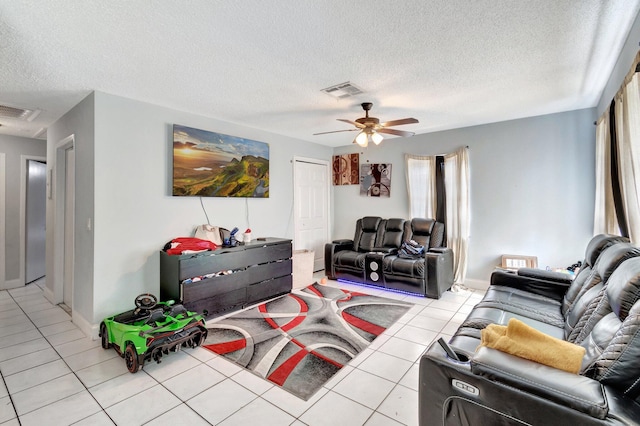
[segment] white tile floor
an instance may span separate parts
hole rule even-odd
[[[448,338],[483,294],[476,292],[446,292],[439,301],[331,281],[326,284],[411,302],[415,304],[405,315],[337,374],[308,401],[304,401],[203,348],[185,350],[165,357],[161,364],[150,363],[136,374],[128,373],[123,361],[114,350],[102,350],[100,342],[88,339],[74,325],[64,310],[49,303],[43,296],[44,281],[21,288],[0,292],[0,370],[3,379],[0,383],[0,425],[163,425],[208,425],[350,425],[418,425],[418,358],[432,341],[442,335]]]

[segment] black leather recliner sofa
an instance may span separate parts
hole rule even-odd
[[[432,344],[420,360],[419,379],[419,417],[421,426],[436,425],[636,425],[640,424],[640,250],[620,237],[599,234],[588,244],[583,268],[572,281],[563,275],[527,269],[514,274],[494,271],[491,278],[491,285],[482,301],[476,305],[448,343],[460,360],[452,359],[438,343]],[[570,373],[483,346],[479,347],[481,330],[491,323],[504,325],[512,318],[516,318],[549,335],[583,346],[586,350],[579,375]]]
[[[397,218],[387,219],[369,216],[357,219],[354,240],[336,240],[325,245],[325,272],[330,279],[339,279],[413,293],[433,298],[438,298],[453,285],[453,254],[451,249],[445,247],[444,234],[444,224],[431,219],[416,219],[408,220]],[[402,243],[413,239],[425,248],[423,255],[415,258],[405,258],[397,255]]]

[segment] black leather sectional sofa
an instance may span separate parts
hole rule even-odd
[[[583,268],[571,282],[565,275],[527,269],[517,273],[493,272],[489,289],[481,302],[477,304],[449,342],[459,360],[454,359],[436,342],[421,357],[419,375],[419,417],[421,426],[434,425],[639,425],[640,420],[640,250],[620,237],[598,234],[588,245]],[[584,347],[586,351],[579,374],[574,374],[480,345],[481,330],[490,324],[506,325],[513,317],[544,333]]]
[[[444,225],[432,219],[417,219],[408,220],[397,218],[387,219],[369,216],[357,220],[354,239],[337,240],[325,245],[325,272],[329,279],[339,279],[413,293],[432,298],[438,298],[453,285],[453,254],[450,248],[445,248]],[[398,252],[403,243],[412,240],[424,247],[424,252],[420,257],[410,258],[399,256]]]

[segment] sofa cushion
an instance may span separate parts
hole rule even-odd
[[[635,305],[640,298],[640,258],[637,257],[626,261],[620,265],[613,274],[606,290],[607,297],[612,310],[620,320],[624,321],[630,313],[631,307]]]
[[[384,220],[383,224],[379,227],[375,245],[375,249],[398,249],[401,245],[403,241],[405,219],[393,218],[391,219]]]
[[[591,279],[585,281],[582,288],[577,291],[574,302],[564,311],[565,319],[565,330],[566,338],[571,341],[575,341],[582,328],[595,308],[610,280],[611,275],[626,260],[640,256],[640,250],[628,243],[619,243],[608,247],[602,252],[595,265],[591,274]],[[616,282],[620,281],[619,277]],[[584,315],[588,312],[587,316]]]
[[[435,223],[437,222],[433,219],[415,218],[406,222],[404,236],[404,241],[414,240],[425,247],[432,247],[431,242],[431,238]]]
[[[563,327],[564,321],[561,311],[561,303],[549,297],[539,295],[515,288],[499,286],[490,286],[485,295],[482,301],[477,304],[474,309],[494,309],[528,317],[558,327]]]
[[[393,275],[400,275],[410,277],[424,277],[425,269],[425,259],[423,258],[411,259],[403,258],[396,256],[386,256],[383,260],[383,270],[384,274]]]
[[[596,318],[597,322],[589,329],[590,323],[583,329],[588,332],[581,343],[587,350],[587,359],[584,366],[585,374],[603,383],[619,388],[629,397],[637,399],[640,395],[640,329],[640,257],[635,257],[624,262],[613,272],[605,289],[605,294],[591,318]]]
[[[379,217],[363,217],[356,222],[356,228],[354,238],[354,250],[360,252],[368,252],[373,250],[375,246],[378,229],[383,220]]]
[[[604,250],[614,245],[623,242],[628,242],[628,238],[607,234],[600,234],[593,237],[587,246],[585,253],[585,258],[583,266],[574,279],[572,284],[566,293],[564,297],[562,312],[566,314],[571,308],[581,290],[585,291],[602,281],[602,276],[596,275],[596,271],[593,269]]]

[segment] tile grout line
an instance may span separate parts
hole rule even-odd
[[[22,311],[38,332],[65,365],[76,378],[83,387],[84,389],[91,397],[110,420],[115,424],[113,420],[99,402],[95,398],[84,383],[75,372],[58,351],[49,341],[40,330],[40,328],[36,325],[28,314],[27,314],[19,303],[9,291],[7,292],[17,306]],[[65,399],[83,392],[81,389],[80,391],[67,396],[61,399],[42,406],[21,415],[28,414],[37,410],[56,403]],[[19,424],[21,424],[20,415],[19,416],[12,398],[11,401]],[[96,414],[96,412],[73,423],[75,423],[84,420]],[[29,388],[29,389],[51,381],[56,379],[52,379]],[[57,361],[55,360],[40,365],[45,365]],[[2,376],[6,387],[6,381],[1,371]],[[8,392],[11,398],[11,393],[7,387]],[[53,307],[57,306],[50,302],[49,302]],[[41,287],[37,286],[42,291],[43,291]]]
[[[346,399],[367,409],[372,411],[370,415],[367,418],[365,422],[371,420],[373,416],[377,413],[385,418],[391,419],[393,421],[404,424],[398,420],[394,419],[379,411],[378,410],[396,388],[400,388],[415,392],[414,389],[404,384],[400,383],[406,376],[409,370],[415,366],[419,361],[419,356],[417,361],[412,361],[408,371],[403,374],[397,381],[392,381],[386,378],[365,370],[361,368],[361,363],[353,367],[353,371],[358,370],[390,382],[394,384],[389,392],[384,397],[375,409],[370,408],[355,400],[342,394],[335,390],[336,386],[348,377],[352,372],[349,373],[343,377],[330,388],[325,388],[327,392],[320,398],[318,400],[308,407],[297,416],[291,416],[295,418],[293,423],[298,422],[304,423],[300,418],[305,414],[330,393],[332,393]],[[13,301],[22,312],[26,315],[29,320],[36,328],[36,329],[40,335],[55,352],[58,356],[60,360],[62,360],[69,369],[80,382],[93,399],[109,419],[113,422],[113,420],[106,411],[89,390],[89,388],[82,381],[75,372],[52,344],[33,321],[16,300],[14,296],[8,292],[7,292]],[[252,393],[255,397],[249,402],[228,415],[223,421],[231,417],[248,405],[260,399],[289,415],[292,414],[282,409],[270,401],[264,398],[263,394],[259,394],[251,389],[236,381],[232,378],[238,373],[236,373],[226,377],[226,374],[222,373],[225,377],[223,380],[231,379],[235,383]],[[393,336],[412,344],[423,345],[420,343],[412,341],[395,335],[403,328],[410,325],[411,320],[421,313],[424,310],[428,308],[431,304],[413,303],[414,306],[420,306],[422,309],[405,323],[400,323],[396,322],[396,324],[401,324],[401,327],[392,334],[388,335],[390,340]],[[442,334],[442,330],[450,323],[452,322],[453,318],[464,306],[470,302],[470,296],[476,291],[474,291],[461,302],[456,302],[448,300],[444,302],[454,303],[458,305],[458,307],[453,313],[452,317],[448,319],[443,327],[438,331],[423,329],[423,330],[435,333],[438,335]],[[162,382],[150,375],[146,374],[153,379],[155,383],[160,385],[172,395],[176,397],[181,403],[177,406],[184,405],[187,407],[199,417],[208,423],[208,422],[199,412],[192,408],[180,397],[173,392],[164,384],[165,380]],[[400,360],[407,361],[409,360],[381,351],[380,352],[380,347],[371,350],[374,352],[368,356],[370,356],[374,353],[380,353]],[[20,419],[15,408],[11,394],[7,387],[7,393],[11,400],[14,412],[19,423],[20,423]],[[187,354],[198,361],[200,366],[207,363],[187,352]],[[149,422],[153,421],[175,408],[175,407],[162,413],[149,420]],[[78,422],[82,421],[98,413],[98,411],[82,419],[78,420]],[[403,301],[411,303],[411,300],[404,300],[410,297],[408,295]],[[5,386],[6,388],[6,381],[4,375],[2,375]],[[430,343],[426,345],[427,347],[434,342],[433,338]],[[197,367],[198,365],[186,370],[187,371]],[[184,371],[173,376],[174,377],[185,372]],[[206,389],[209,389],[217,385],[215,384]],[[432,306],[432,308],[441,309],[436,306]],[[53,404],[59,401],[56,401],[44,406]],[[217,371],[214,367],[208,366],[211,368]],[[78,395],[76,393],[68,396]],[[434,320],[439,318],[430,318]],[[54,307],[57,305],[50,304]],[[93,364],[94,366],[101,363]],[[475,304],[471,303],[472,307]],[[60,333],[54,333],[54,335]],[[46,363],[42,365],[49,364]],[[31,412],[36,410],[32,410]]]

